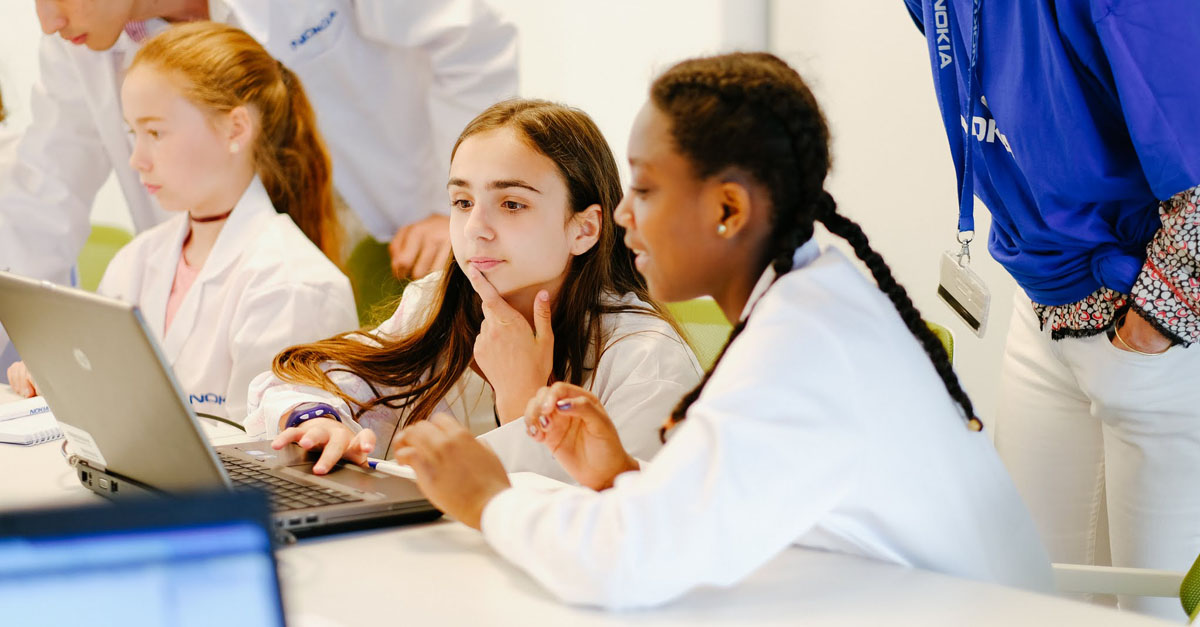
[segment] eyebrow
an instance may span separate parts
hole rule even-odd
[[[141,124],[150,121],[162,121],[164,118],[157,116],[145,116],[135,119],[134,122],[136,124]]]
[[[504,179],[489,182],[485,188],[489,190],[495,190],[513,188],[523,188],[539,194],[543,193],[525,181],[518,179]],[[461,187],[469,189],[471,188],[470,184],[465,180],[460,178],[451,178],[448,182],[447,187]]]

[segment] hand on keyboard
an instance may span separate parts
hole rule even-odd
[[[375,448],[376,438],[374,432],[369,429],[364,429],[356,434],[344,424],[336,420],[327,418],[315,418],[283,431],[272,442],[272,447],[277,450],[291,443],[295,443],[308,451],[321,450],[322,453],[313,468],[313,473],[319,475],[327,474],[341,458],[364,467],[367,463],[367,456]]]

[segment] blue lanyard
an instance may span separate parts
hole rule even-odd
[[[948,31],[953,19],[948,12],[951,1],[946,0],[944,18],[946,26],[941,34],[945,42],[939,43],[938,15],[935,11],[933,20],[926,22],[925,28],[934,70],[934,80],[943,119],[947,132],[962,125],[959,115],[966,125],[961,141],[956,142],[953,137],[948,138],[955,163],[959,187],[958,241],[963,244],[963,252],[969,257],[967,246],[974,236],[973,152],[971,142],[975,107],[980,98],[976,69],[978,54],[981,0],[973,0],[970,56],[966,80],[967,103],[965,110],[959,99],[956,69],[953,62],[953,45]],[[943,58],[952,60],[943,65]]]

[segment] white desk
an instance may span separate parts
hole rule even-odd
[[[413,625],[522,624],[619,625],[632,624],[675,625],[908,625],[921,626],[1004,625],[1086,625],[1090,627],[1160,625],[1169,623],[1076,602],[847,556],[791,548],[732,589],[697,589],[671,605],[648,611],[613,613],[565,606],[490,549],[478,533],[458,523],[444,521],[418,526],[308,540],[278,551],[286,605],[293,626],[397,624]],[[9,508],[103,500],[78,484],[59,452],[59,441],[30,447],[0,445],[0,507]],[[0,401],[6,400],[7,390],[0,388]]]

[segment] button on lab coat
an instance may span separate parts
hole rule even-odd
[[[194,410],[240,421],[244,418],[248,383],[255,375],[268,368],[275,355],[289,345],[311,341],[355,328],[358,322],[349,281],[296,226],[289,216],[276,213],[261,182],[255,177],[230,215],[205,263],[181,303],[169,329],[164,333],[166,308],[184,240],[189,230],[189,219],[184,213],[136,237],[114,257],[103,277],[97,292],[138,305]]]
[[[449,208],[443,187],[452,143],[467,122],[486,107],[516,93],[516,33],[480,0],[210,0],[210,17],[245,29],[302,79],[333,161],[335,187],[375,238],[388,242],[398,228]],[[40,77],[32,95],[33,120],[21,139],[15,165],[0,170],[0,265],[20,274],[65,283],[90,230],[88,214],[97,190],[114,169],[139,233],[168,217],[140,184],[137,173],[128,165],[132,145],[121,113],[119,91],[124,73],[140,45],[123,33],[112,49],[100,53],[68,43],[56,35],[44,37],[40,47]],[[152,34],[167,27],[161,19],[148,22]]]
[[[662,318],[637,312],[606,313],[601,321],[604,346],[593,371],[583,384],[618,418],[615,422],[624,446],[640,458],[651,458],[661,447],[658,430],[673,406],[699,381],[702,371],[688,344]],[[570,478],[544,446],[528,437],[523,420],[515,420],[497,428],[493,389],[482,377],[468,368],[435,411],[449,413],[495,451],[508,472],[528,471],[570,482]],[[247,430],[251,432],[264,431],[272,438],[278,431],[278,420],[293,407],[304,402],[324,402],[336,407],[344,417],[352,415],[351,407],[334,394],[316,388],[285,383],[268,371],[252,382]],[[380,334],[394,337],[406,334],[425,320],[442,274],[438,272],[408,285],[396,312],[375,331]],[[392,436],[400,420],[400,411],[378,406],[347,424],[354,430],[371,427],[379,437],[373,456],[387,457]],[[363,403],[377,396],[370,385],[362,379],[345,371],[328,372],[333,382],[350,397]],[[630,293],[622,298],[613,297],[613,304],[647,307]],[[377,385],[373,388],[383,394],[395,393],[396,389]]]
[[[796,268],[767,290],[775,274],[769,267],[750,299],[753,314],[682,423],[657,456],[639,471],[620,474],[613,488],[599,493],[572,485],[549,493],[530,485],[509,488],[492,499],[482,514],[482,530],[490,545],[565,601],[614,607],[656,605],[701,585],[732,586],[792,544],[835,551],[966,577],[1050,592],[1050,565],[1031,518],[985,433],[969,431],[926,355],[883,294],[835,249],[819,255],[814,241],[798,250]]]

